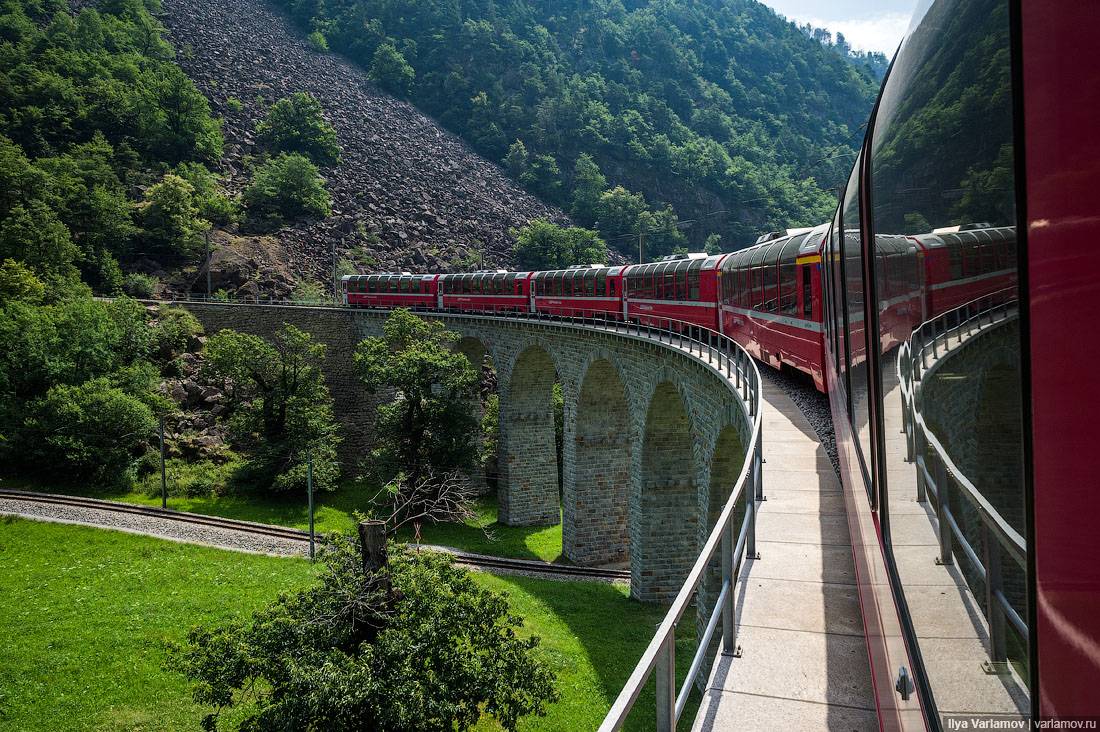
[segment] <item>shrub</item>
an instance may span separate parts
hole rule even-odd
[[[136,272],[125,275],[122,286],[123,291],[128,295],[138,298],[148,299],[154,297],[159,286],[160,282],[158,278],[154,276]]]
[[[308,157],[316,163],[322,165],[332,165],[338,162],[340,152],[335,129],[324,119],[320,103],[310,93],[298,92],[276,102],[256,128],[260,142],[273,153],[299,153]]]
[[[449,558],[433,553],[414,554],[395,546],[384,574],[365,573],[355,541],[335,534],[320,555],[324,565],[318,585],[281,597],[246,623],[238,621],[216,628],[192,629],[185,649],[174,648],[171,662],[194,682],[194,699],[214,709],[201,723],[206,730],[217,730],[220,712],[247,703],[239,730],[325,729],[334,731],[385,730],[392,732],[438,732],[470,729],[485,714],[496,718],[503,730],[515,730],[521,716],[546,714],[546,705],[558,699],[552,672],[537,654],[538,637],[520,638],[522,619],[510,613],[506,596],[477,586],[466,570],[455,567]]]
[[[331,212],[331,200],[317,169],[307,158],[298,154],[283,154],[270,161],[258,169],[251,184],[244,194],[244,200],[251,213],[261,218],[270,216],[279,219],[293,219],[308,216],[328,216]]]
[[[238,203],[224,194],[220,188],[218,177],[200,163],[184,163],[176,167],[176,173],[193,187],[193,198],[200,217],[211,222],[224,226],[237,221],[240,215],[240,207]]]
[[[165,306],[160,308],[157,314],[155,323],[151,325],[152,332],[153,352],[162,362],[168,362],[187,349],[190,339],[202,333],[202,327],[194,316],[183,308]]]
[[[326,37],[319,31],[315,30],[308,35],[307,40],[311,48],[315,51],[321,53],[325,53],[329,51],[329,47]]]
[[[140,400],[111,385],[107,378],[98,378],[76,386],[58,385],[50,389],[45,397],[30,405],[30,414],[25,425],[26,429],[37,434],[37,439],[24,441],[22,459],[42,472],[69,479],[91,479],[102,484],[124,484],[131,469],[142,454],[156,426],[152,410]]]
[[[240,99],[233,97],[228,97],[226,100],[226,107],[233,113],[238,114],[243,111],[243,104]]]

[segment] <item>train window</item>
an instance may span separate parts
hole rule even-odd
[[[871,145],[872,215],[876,248],[886,253],[902,235],[935,234],[943,243],[922,260],[907,247],[876,272],[875,285],[882,291],[893,276],[904,292],[923,292],[924,301],[909,308],[902,297],[879,298],[880,387],[882,395],[881,463],[878,469],[888,495],[886,518],[887,553],[896,567],[896,592],[905,597],[918,666],[930,695],[925,708],[999,719],[1030,716],[1029,604],[1025,438],[1021,330],[1016,303],[1016,202],[1009,0],[943,0],[922,5],[882,94]],[[934,350],[925,334],[933,331],[948,334]],[[929,586],[936,586],[936,603],[926,602]],[[932,560],[937,554],[953,566],[943,567]],[[921,398],[910,397],[915,380]]]
[[[798,301],[797,272],[799,268],[796,263],[798,252],[805,237],[791,237],[780,251],[778,263],[779,271],[778,275],[779,283],[779,311],[785,315],[798,315]]]
[[[800,269],[802,276],[802,301],[803,305],[802,314],[803,319],[813,320],[813,315],[812,306],[813,302],[812,289],[812,274],[813,268],[819,266],[812,264],[805,264]]]
[[[857,165],[846,189],[841,216],[843,231],[840,237],[841,253],[844,264],[844,286],[846,294],[849,356],[848,373],[851,423],[865,466],[871,457],[871,433],[869,419],[870,411],[866,335],[866,321],[864,305],[864,280],[862,262],[864,248],[862,232],[860,228],[860,192],[859,169]],[[869,494],[873,490],[871,476],[866,474],[865,479]]]

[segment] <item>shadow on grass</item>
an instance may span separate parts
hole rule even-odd
[[[558,688],[569,690],[544,719],[527,721],[520,729],[557,730],[596,729],[635,667],[664,617],[667,607],[639,602],[630,598],[628,588],[621,584],[565,582],[515,576],[483,576],[478,582],[508,593],[514,612],[525,618],[527,630],[542,637],[542,649],[558,675]],[[685,678],[695,647],[695,612],[690,608],[681,623],[677,636],[677,662],[679,683]],[[652,679],[640,695],[624,729],[641,731],[655,729],[655,691]],[[695,690],[681,718],[681,728],[689,728],[700,702],[700,694]]]

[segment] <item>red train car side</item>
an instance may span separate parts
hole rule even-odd
[[[440,275],[439,283],[440,306],[444,308],[482,312],[527,312],[531,311],[530,272],[511,272],[501,271]]]
[[[717,290],[718,265],[725,255],[692,255],[691,257],[630,266],[625,270],[625,310],[628,318],[632,321],[657,327],[681,327],[675,321],[718,331]]]
[[[438,285],[439,275],[428,275],[403,273],[343,276],[341,280],[342,298],[346,304],[361,307],[394,308],[406,307],[432,308],[438,306]]]
[[[532,299],[534,311],[553,315],[585,317],[601,317],[620,320],[624,318],[623,295],[623,274],[627,267],[579,266],[568,269],[535,272],[531,278]]]

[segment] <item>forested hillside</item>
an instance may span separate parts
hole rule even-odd
[[[502,161],[511,174],[545,199],[568,207],[580,224],[595,225],[614,244],[640,226],[668,230],[677,222],[662,207],[671,203],[680,219],[699,220],[686,231],[696,244],[713,231],[722,234],[724,248],[744,243],[764,228],[820,222],[834,203],[830,188],[844,177],[876,87],[869,68],[811,37],[754,0],[584,0],[426,0],[414,3],[389,0],[272,0],[286,9],[318,48],[332,47],[368,68],[381,87],[406,96],[491,159]],[[612,201],[600,201],[606,187],[625,186]],[[654,212],[656,221],[637,217],[640,204]],[[644,195],[644,204],[625,195],[629,190]]]

